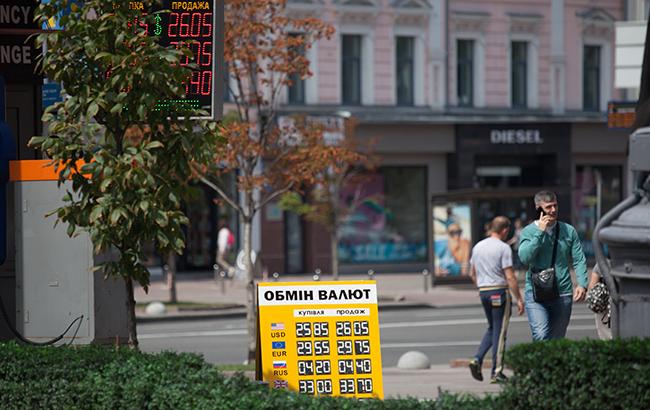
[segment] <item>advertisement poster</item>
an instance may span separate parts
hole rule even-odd
[[[341,201],[353,211],[340,228],[338,249],[340,262],[345,264],[425,262],[427,258],[426,224],[422,223],[426,220],[425,169],[416,167],[383,167],[377,173],[368,175],[362,185],[346,187],[343,191]]]
[[[433,206],[434,259],[434,274],[438,277],[456,277],[469,276],[469,261],[472,244],[471,229],[471,209],[469,203],[448,203]]]

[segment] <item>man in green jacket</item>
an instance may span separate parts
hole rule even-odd
[[[534,198],[535,207],[539,213],[539,219],[525,227],[521,233],[518,252],[521,262],[529,266],[526,277],[524,300],[533,340],[540,340],[557,339],[565,337],[570,318],[573,301],[583,300],[586,294],[587,280],[587,272],[586,259],[578,236],[574,226],[557,220],[558,212],[558,204],[556,195],[549,191],[539,191]],[[533,296],[531,277],[531,268],[541,270],[551,267],[553,246],[555,238],[555,224],[559,224],[559,236],[555,264],[556,283],[559,291],[559,297],[554,299],[536,303]],[[574,290],[569,268],[570,261],[576,274],[578,285]]]

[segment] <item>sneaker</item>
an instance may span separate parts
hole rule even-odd
[[[490,383],[492,384],[503,383],[507,381],[507,378],[503,373],[499,372],[500,373],[496,373],[491,379]]]
[[[477,359],[472,359],[469,363],[469,367],[471,374],[474,379],[479,381],[483,381],[483,376],[481,370],[481,365],[478,361]]]

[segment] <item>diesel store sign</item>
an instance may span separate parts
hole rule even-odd
[[[34,46],[34,39],[29,36],[40,31],[34,20],[34,13],[39,2],[23,0],[0,0],[0,72],[8,84],[15,83],[39,83],[42,78],[34,73],[38,51]]]
[[[541,136],[539,129],[492,129],[490,132],[490,142],[493,144],[543,144],[544,141]]]

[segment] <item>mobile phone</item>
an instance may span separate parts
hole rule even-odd
[[[546,215],[546,212],[541,208],[543,207],[537,207],[536,210],[539,214],[539,216],[540,218],[545,215]]]

